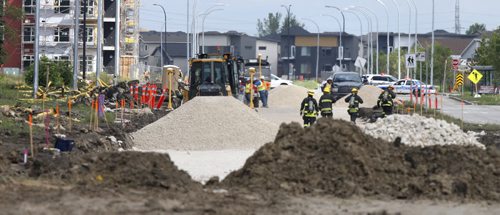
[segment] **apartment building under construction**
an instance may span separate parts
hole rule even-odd
[[[34,44],[36,35],[35,22],[36,3],[40,2],[40,24],[39,35],[40,55],[55,60],[73,62],[75,43],[75,25],[79,24],[78,36],[79,40],[78,47],[79,70],[81,74],[84,68],[87,73],[95,73],[98,67],[97,63],[102,61],[101,72],[127,78],[135,78],[136,65],[138,61],[138,12],[139,0],[102,0],[102,12],[98,8],[98,0],[59,0],[22,0],[22,4],[17,5],[24,11],[24,19],[19,21],[18,25],[21,39],[17,47],[10,47],[14,53],[21,54],[20,58],[14,58],[7,64],[15,70],[16,66],[22,72],[34,62]],[[98,45],[98,25],[100,21],[102,25],[102,47]],[[101,52],[101,61],[97,60],[98,52]],[[77,23],[74,17],[80,17]],[[100,11],[102,19],[98,20]],[[86,46],[83,48],[84,38]]]

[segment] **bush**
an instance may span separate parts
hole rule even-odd
[[[47,85],[47,67],[49,70],[49,81],[52,82],[51,86],[60,87],[64,85],[67,86],[71,85],[73,76],[72,66],[71,66],[70,62],[62,61],[55,61],[51,60],[46,57],[42,57],[40,61],[39,70],[39,86],[46,87]],[[25,74],[25,82],[29,85],[33,85],[34,65],[31,65],[28,69]]]

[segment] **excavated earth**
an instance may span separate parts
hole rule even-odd
[[[500,187],[498,181],[500,174],[500,151],[493,149],[482,150],[477,147],[451,146],[437,146],[422,148],[404,146],[398,141],[391,143],[366,135],[357,127],[344,121],[334,120],[322,120],[310,129],[304,129],[298,124],[282,125],[274,143],[267,144],[250,157],[242,169],[229,175],[222,183],[225,187],[268,193],[273,192],[282,192],[294,195],[309,194],[333,195],[341,198],[364,197],[387,197],[395,199],[417,199],[462,200],[485,200],[500,201]]]

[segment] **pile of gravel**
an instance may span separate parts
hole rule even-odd
[[[297,107],[298,110],[303,99],[307,96],[308,89],[300,86],[292,85],[282,85],[270,91],[268,102],[270,107]],[[314,95],[318,98],[322,95]]]
[[[135,143],[135,147],[140,150],[214,150],[235,149],[255,149],[263,145],[268,142],[272,142],[278,130],[278,126],[261,118],[256,112],[250,109],[239,101],[232,97],[195,97],[195,98],[169,114],[155,122],[132,134]]]
[[[367,124],[363,126],[364,132],[377,138],[380,138],[389,141],[394,141],[397,137],[401,138],[402,143],[411,146],[418,146],[423,147],[437,145],[468,145],[475,146],[485,149],[484,145],[478,142],[476,135],[463,132],[460,127],[454,124],[450,124],[442,120],[438,120],[417,115],[391,115],[372,124]]]
[[[359,89],[358,95],[362,98],[364,103],[359,105],[361,106],[359,107],[366,108],[371,108],[377,105],[378,98],[383,90],[378,87],[370,85],[365,85]],[[348,95],[342,98],[338,101],[336,102],[335,106],[338,107],[348,107],[348,103],[345,102],[345,97],[346,99]]]

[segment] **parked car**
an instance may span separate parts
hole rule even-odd
[[[432,94],[436,93],[436,89],[434,86],[428,85],[418,80],[414,79],[402,79],[392,84],[382,85],[378,85],[378,87],[382,89],[386,89],[388,86],[392,85],[394,88],[395,93],[402,94],[410,94],[412,91],[417,94],[421,94],[418,92],[423,91],[424,94]]]
[[[332,93],[336,99],[338,99],[342,97],[351,93],[352,88],[358,88],[358,89],[363,85],[361,77],[359,73],[353,72],[338,72],[329,77],[333,79]]]
[[[274,88],[275,88],[281,85],[292,85],[293,83],[292,81],[279,78],[278,76],[271,74],[271,89]]]
[[[381,85],[386,85],[394,83],[398,80],[394,77],[390,75],[380,74],[366,74],[368,75],[363,75],[363,80],[366,80],[367,84],[376,86]]]

